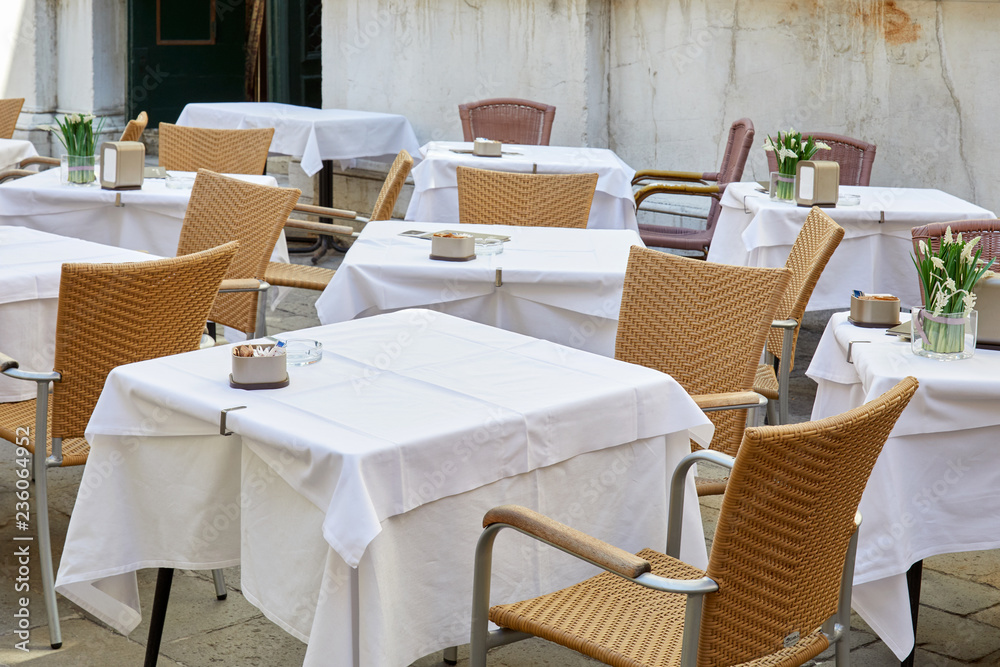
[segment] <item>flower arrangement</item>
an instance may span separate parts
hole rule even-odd
[[[104,119],[102,118],[94,129],[94,116],[90,114],[70,114],[64,116],[62,120],[56,119],[56,127],[47,128],[59,139],[66,151],[67,175],[66,180],[71,183],[78,184],[88,184],[96,181],[95,166],[96,144],[97,138],[103,129]]]
[[[924,347],[937,353],[956,353],[963,351],[965,328],[964,321],[975,307],[976,295],[971,291],[983,277],[993,276],[991,268],[995,260],[985,261],[981,259],[980,236],[965,242],[961,233],[954,237],[949,226],[937,251],[933,251],[923,239],[918,244],[918,255],[911,258],[916,268],[923,292],[925,303],[924,310],[918,313],[914,333],[922,338]]]
[[[779,132],[777,142],[769,136],[765,139],[764,150],[770,152],[774,152],[778,161],[779,173],[784,176],[795,177],[798,160],[810,160],[819,149],[830,150],[829,146],[822,142],[817,142],[812,135],[803,140],[802,133],[790,128],[788,132]],[[794,195],[794,181],[790,177],[786,180],[779,180],[776,196],[780,199],[792,199]]]

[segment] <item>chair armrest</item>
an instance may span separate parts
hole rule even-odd
[[[33,156],[22,160],[17,164],[18,168],[23,168],[34,164],[54,166],[60,166],[60,159],[42,156]]]
[[[336,225],[302,220],[288,219],[283,227],[288,228],[300,229],[323,235],[352,236],[356,234],[354,228],[343,225]]]
[[[0,184],[8,180],[15,179],[27,176],[33,175],[35,172],[23,169],[10,169],[6,170],[0,171]]]
[[[304,204],[295,204],[293,210],[310,214],[317,215],[324,217],[332,217],[352,219],[357,218],[357,213],[353,211],[312,205]]]
[[[57,381],[61,380],[61,374],[55,371],[43,372],[39,372],[25,371],[20,369],[18,361],[7,355],[0,352],[0,374],[16,379],[39,382]]]
[[[768,401],[765,397],[752,391],[732,392],[713,394],[693,395],[693,399],[703,411],[708,412],[735,409],[750,409],[765,406]]]
[[[500,523],[509,525],[526,534],[551,544],[563,550],[596,564],[605,569],[627,578],[633,579],[652,570],[649,562],[624,550],[609,544],[527,508],[515,505],[504,505],[489,510],[483,518],[483,528]]]
[[[638,185],[646,181],[656,180],[661,181],[665,180],[672,181],[690,181],[699,182],[705,179],[706,174],[699,172],[669,171],[657,170],[641,170],[636,173],[632,180],[632,185]]]
[[[245,292],[266,291],[271,286],[264,281],[257,279],[227,279],[223,280],[218,291],[220,293],[238,293]]]
[[[792,318],[788,319],[782,320],[776,320],[772,321],[771,328],[789,329],[793,329],[799,325],[798,321]]]
[[[669,194],[702,196],[714,196],[721,192],[720,186],[716,185],[696,184],[678,184],[659,183],[644,186],[634,193],[637,208],[645,199],[654,194]]]

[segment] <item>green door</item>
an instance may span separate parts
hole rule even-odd
[[[128,0],[128,40],[127,114],[132,119],[143,109],[149,114],[149,127],[154,128],[161,122],[175,122],[185,104],[192,102],[244,101],[246,14],[244,0]]]
[[[321,68],[322,26],[321,22],[322,0],[270,0],[268,7],[269,70],[267,79],[270,101],[317,108],[322,106],[322,83]]]

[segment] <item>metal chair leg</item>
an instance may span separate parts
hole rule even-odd
[[[160,647],[171,586],[174,572],[173,568],[159,568],[157,579],[145,654],[144,667],[156,667]]]
[[[225,600],[228,594],[225,583],[224,574],[223,569],[214,569],[212,572],[217,598],[219,600]]]
[[[458,658],[458,648],[455,646],[444,649],[443,655],[443,659],[444,663],[449,665],[453,665],[457,664]]]
[[[46,453],[48,398],[48,383],[40,383],[36,400],[36,425],[34,437],[35,450],[39,454],[32,457],[33,470],[35,478],[35,509],[39,547],[43,595],[46,607],[50,634],[50,644],[53,649],[59,649],[62,645],[58,611],[54,588],[54,577],[47,497],[47,460]]]

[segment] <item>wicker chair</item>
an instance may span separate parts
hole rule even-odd
[[[837,641],[837,664],[848,664],[850,605],[860,495],[891,429],[918,386],[911,376],[872,402],[838,416],[802,424],[747,429],[739,455],[734,460],[714,452],[689,455],[673,475],[666,554],[646,549],[634,555],[523,507],[503,506],[489,511],[483,520],[484,530],[477,545],[473,598],[470,666],[486,667],[487,648],[533,636],[553,641],[613,666],[790,667],[807,662]],[[509,527],[591,563],[607,571],[572,587],[526,601],[489,607],[492,546],[500,530]],[[732,466],[732,479],[722,505],[708,566],[704,572],[678,560],[684,481],[691,463],[709,457]],[[488,620],[501,627],[488,633]]]
[[[129,121],[124,129],[119,141],[139,141],[148,121],[147,113],[143,111],[138,115],[136,119]],[[41,156],[35,156],[22,160],[17,167],[22,168],[32,165],[59,166],[60,162],[59,159]]]
[[[777,376],[773,363],[759,365],[753,389],[768,398],[768,420],[770,424],[783,424],[788,422],[789,372],[793,368],[795,351],[802,318],[814,288],[825,267],[844,236],[844,230],[823,211],[814,207],[809,214],[793,245],[785,265],[792,273],[792,280],[779,305],[767,345],[769,360],[776,357],[780,363]]]
[[[271,261],[268,265],[265,276],[265,281],[272,285],[316,290],[323,291],[335,274],[335,270],[317,266],[275,262]],[[412,168],[414,162],[408,151],[402,150],[393,161],[379,194],[369,221],[389,220],[404,183]],[[354,229],[348,226],[289,219],[285,224],[286,228],[307,230],[314,233],[326,235],[354,236]],[[354,212],[300,204],[294,210],[330,218],[358,219]]]
[[[0,139],[11,139],[13,135],[20,112],[24,102],[24,98],[10,98],[6,99],[0,99]]]
[[[598,174],[524,174],[471,168],[459,166],[457,172],[460,223],[477,224],[502,224],[520,226],[534,226],[586,228],[598,178]]]
[[[224,275],[237,251],[235,242],[194,255],[135,263],[109,264],[63,264],[56,329],[54,370],[50,372],[29,372],[19,369],[17,361],[0,353],[0,371],[9,377],[38,382],[37,400],[0,404],[0,437],[25,448],[33,454],[34,496],[44,597],[48,612],[51,646],[58,649],[62,643],[55,597],[47,505],[47,467],[84,465],[90,450],[83,433],[109,373],[116,366],[197,349],[203,328]],[[37,434],[47,433],[45,454],[36,455]],[[33,423],[35,427],[30,436],[24,430]]]
[[[650,246],[699,251],[706,258],[721,209],[720,199],[728,183],[740,181],[752,145],[755,132],[753,124],[749,119],[744,118],[734,122],[730,129],[727,145],[719,171],[706,173],[650,170],[644,170],[637,172],[631,183],[638,188],[635,195],[637,209],[684,216],[697,217],[686,213],[678,212],[650,197],[657,194],[686,195],[711,198],[705,229],[697,230],[670,226],[639,224],[640,234],[645,244]],[[649,199],[645,210],[642,206]]]
[[[459,112],[465,141],[470,142],[477,138],[484,138],[510,144],[531,145],[549,145],[552,126],[556,110],[556,106],[513,98],[494,98],[459,105]]]
[[[197,174],[185,215],[177,250],[178,255],[193,253],[231,241],[239,241],[239,249],[226,275],[227,279],[243,280],[252,283],[237,291],[249,293],[221,293],[208,317],[212,321],[258,337],[266,335],[265,313],[267,284],[263,279],[273,249],[300,194],[298,189],[279,188],[250,183],[201,169]]]
[[[168,123],[159,123],[159,165],[169,170],[188,171],[194,172],[204,168],[218,173],[241,174],[261,174],[265,172],[268,152],[275,128],[242,129],[234,130],[179,126]]]
[[[872,167],[876,152],[876,145],[841,135],[826,133],[814,133],[802,132],[803,137],[813,136],[818,141],[823,142],[830,146],[830,150],[819,150],[812,159],[817,160],[836,161],[840,166],[840,185],[855,186],[869,186]],[[778,171],[777,156],[768,150],[767,155],[769,172]]]
[[[751,392],[756,371],[775,312],[791,278],[791,272],[784,268],[739,267],[705,262],[637,247],[632,248],[627,266],[616,343],[615,358],[659,370],[672,376],[708,413],[716,428],[710,448],[734,456],[741,441],[746,422],[746,408],[758,406],[758,396]],[[724,493],[725,482],[698,480],[698,495]],[[732,395],[733,402],[717,400],[721,395]]]

